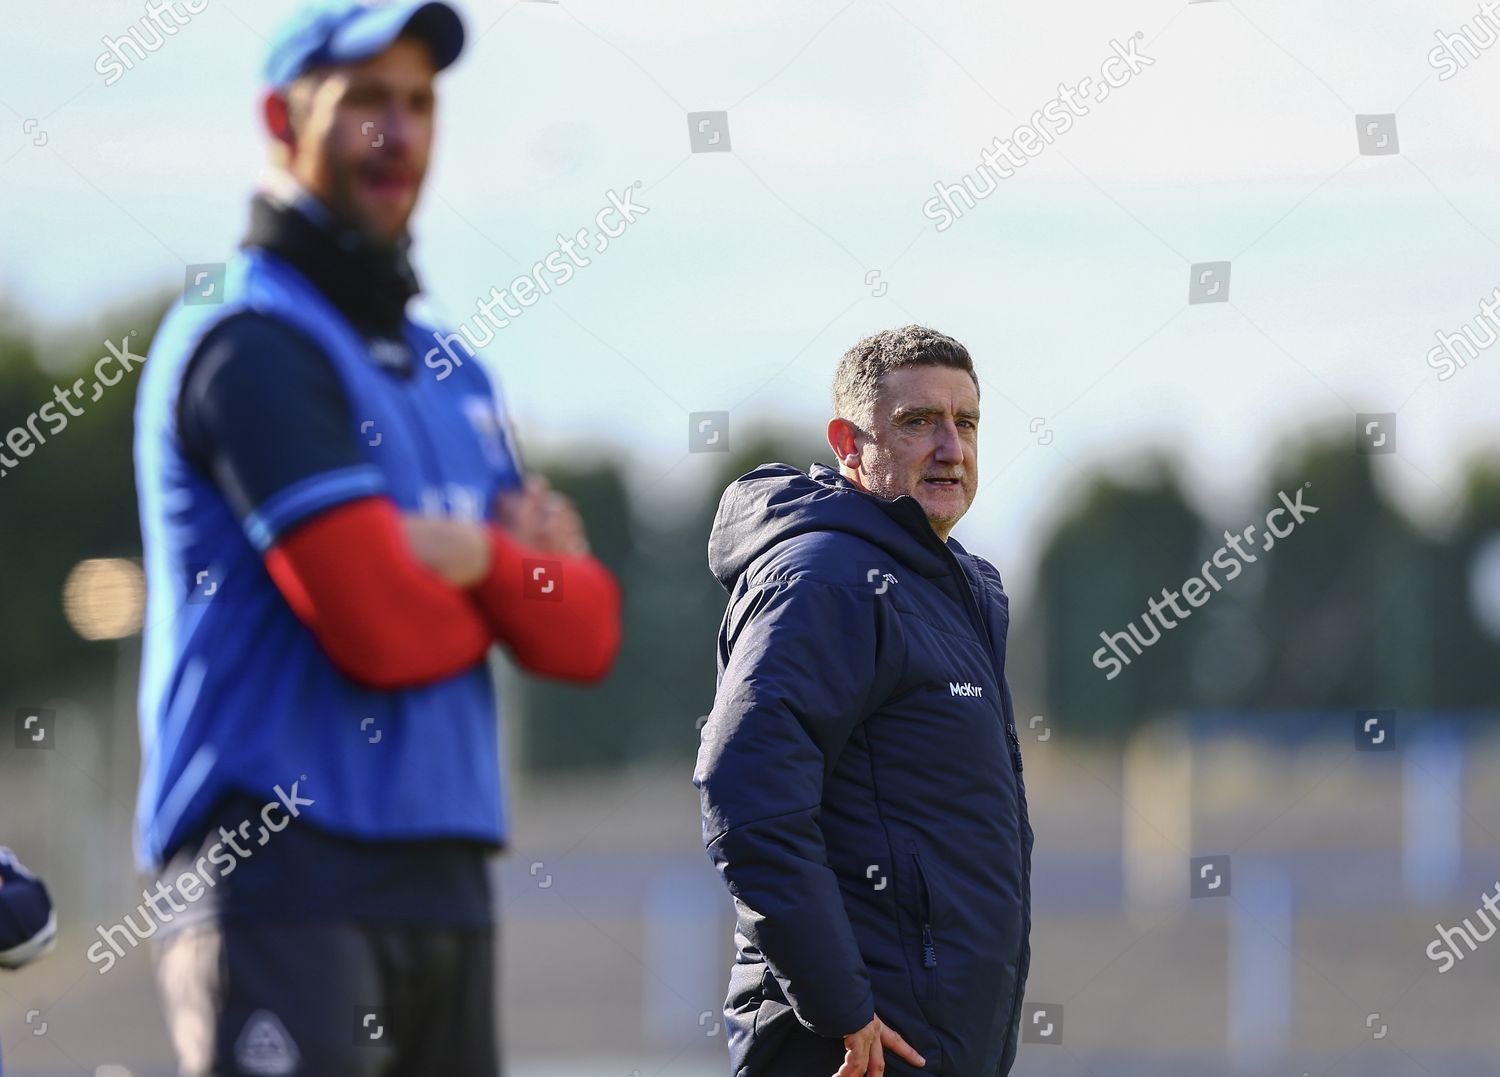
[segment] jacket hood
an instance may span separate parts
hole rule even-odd
[[[943,543],[932,529],[920,504],[908,494],[889,501],[857,488],[833,468],[815,462],[806,474],[787,464],[766,463],[733,481],[722,495],[709,539],[708,558],[711,571],[726,590],[731,590],[753,561],[779,543],[809,532],[835,531],[848,533],[884,550],[890,557],[927,577],[950,573]],[[964,551],[951,538],[948,545],[956,554]]]

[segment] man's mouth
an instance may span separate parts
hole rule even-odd
[[[962,483],[962,478],[927,477],[922,480],[925,483],[944,488],[954,488],[961,487]]]
[[[372,167],[364,171],[363,178],[368,188],[378,195],[386,197],[400,197],[408,193],[415,184],[415,175],[411,170],[399,167],[393,168]]]

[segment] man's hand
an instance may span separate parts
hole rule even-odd
[[[890,1050],[917,1067],[925,1067],[925,1059],[896,1032],[884,1025],[877,1014],[870,1023],[858,1032],[844,1036],[843,1041],[846,1048],[846,1057],[842,1067],[831,1077],[881,1077],[885,1072],[884,1050]]]
[[[402,524],[413,554],[418,560],[454,586],[467,589],[479,583],[489,571],[490,555],[489,538],[484,524],[456,518],[402,514]]]
[[[552,489],[544,476],[529,476],[522,490],[503,493],[496,500],[496,521],[520,543],[543,552],[582,557],[589,553],[589,546],[581,518],[570,500]]]

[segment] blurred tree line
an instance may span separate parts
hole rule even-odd
[[[1145,480],[1131,483],[1096,476],[1045,543],[1039,569],[1037,608],[1022,616],[1045,637],[1044,694],[1049,713],[1077,734],[1118,734],[1155,715],[1182,710],[1344,712],[1364,709],[1475,712],[1500,710],[1495,671],[1500,664],[1500,470],[1490,461],[1471,464],[1454,518],[1437,536],[1422,532],[1382,495],[1372,470],[1381,457],[1356,454],[1350,422],[1336,421],[1351,432],[1290,452],[1266,479],[1258,497],[1231,520],[1207,521],[1190,503],[1170,463],[1157,460]],[[1222,585],[1189,614],[1169,631],[1139,653],[1121,641],[1116,646],[1130,662],[1112,679],[1093,661],[1105,639],[1135,622],[1140,642],[1153,638],[1143,622],[1148,600],[1180,588],[1250,523],[1256,525],[1237,579],[1213,568]],[[1304,505],[1318,509],[1268,551],[1261,550],[1267,513],[1300,490]],[[1289,515],[1275,521],[1285,531]]]
[[[67,573],[83,558],[139,557],[141,549],[132,462],[132,413],[139,368],[91,401],[86,387],[94,381],[94,364],[108,353],[104,342],[129,338],[131,353],[142,355],[167,306],[164,302],[107,313],[96,328],[74,330],[63,338],[44,344],[15,309],[0,302],[0,442],[44,405],[54,400],[54,386],[70,387],[76,378],[86,379],[83,400],[73,405],[83,413],[52,435],[45,420],[35,424],[47,438],[22,458],[12,447],[0,446],[18,464],[0,479],[0,571],[3,575],[4,646],[0,648],[0,678],[6,722],[14,708],[109,681],[114,675],[114,645],[85,641],[67,625],[60,596]]]
[[[1475,710],[1497,705],[1493,671],[1500,666],[1500,614],[1482,618],[1475,601],[1475,559],[1490,552],[1490,591],[1500,591],[1500,469],[1491,463],[1471,467],[1456,514],[1437,536],[1419,530],[1384,498],[1371,470],[1379,458],[1355,454],[1352,436],[1301,447],[1267,477],[1263,495],[1233,520],[1207,520],[1193,504],[1169,460],[1154,460],[1143,479],[1129,482],[1101,473],[1081,488],[1041,547],[1031,607],[1013,611],[1018,707],[1045,713],[1077,734],[1120,735],[1154,714],[1186,708],[1348,711],[1360,708]],[[615,670],[600,687],[581,689],[529,680],[512,680],[506,710],[521,726],[521,764],[538,769],[616,766],[647,757],[691,758],[713,696],[715,639],[726,596],[706,567],[706,542],[720,490],[735,477],[770,459],[805,466],[829,455],[818,430],[799,435],[735,433],[732,452],[709,457],[717,472],[708,495],[668,516],[634,505],[622,466],[608,462],[539,466],[579,506],[597,554],[617,573],[626,596],[626,641]],[[66,624],[59,597],[66,573],[83,558],[141,556],[130,452],[136,373],[132,373],[0,480],[0,564],[4,565],[6,629],[0,672],[10,708],[56,696],[106,692],[115,672],[115,644],[82,641]],[[95,329],[44,349],[12,309],[0,324],[0,438],[52,397],[52,386],[91,374],[105,342],[134,330],[139,354],[165,307],[160,304],[111,314]],[[1224,531],[1258,525],[1250,549],[1258,554],[1264,513],[1305,484],[1305,502],[1319,510],[1140,654],[1111,679],[1093,660],[1104,634],[1143,629],[1148,600],[1180,586],[1224,544]]]

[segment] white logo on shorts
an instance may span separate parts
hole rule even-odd
[[[273,1014],[265,1010],[257,1010],[250,1016],[236,1044],[236,1061],[242,1071],[262,1077],[283,1077],[296,1072],[301,1055],[282,1022]]]

